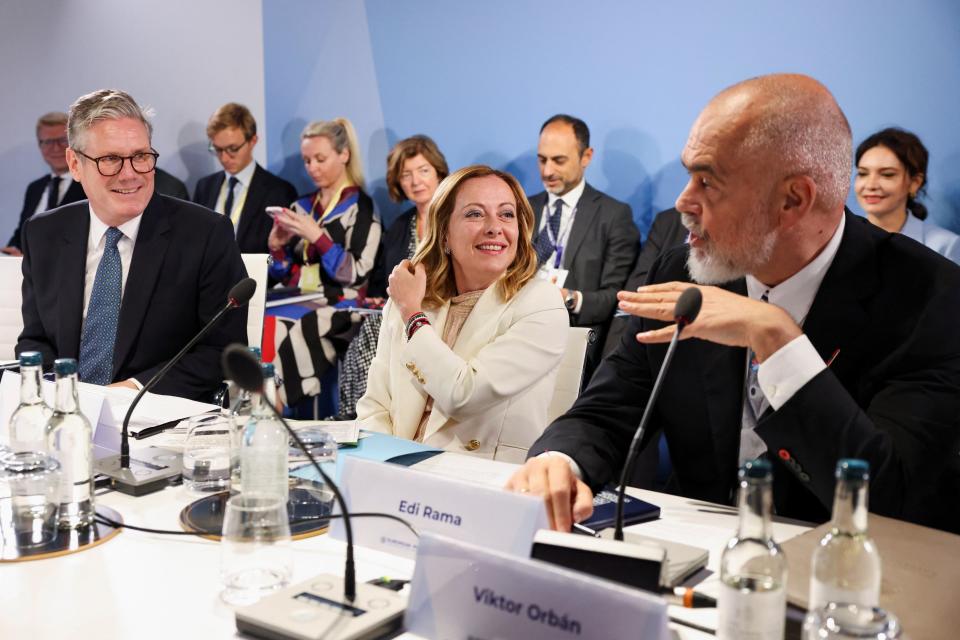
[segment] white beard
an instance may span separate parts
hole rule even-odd
[[[719,285],[742,278],[770,260],[777,240],[777,230],[746,229],[743,234],[744,238],[760,237],[759,246],[746,243],[730,251],[730,255],[719,255],[715,248],[709,251],[710,241],[707,237],[707,250],[689,247],[687,266],[691,279],[698,284],[709,285]],[[694,217],[683,213],[683,224],[689,230],[702,237],[702,233]]]

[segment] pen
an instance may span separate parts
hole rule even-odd
[[[695,592],[693,588],[677,587],[665,595],[668,603],[687,608],[714,608],[718,605],[716,599],[701,593]]]
[[[826,363],[826,367],[830,368],[830,366],[834,361],[836,359],[840,352],[840,348],[837,348],[832,354],[828,361]]]
[[[582,534],[588,535],[594,537],[599,537],[599,533],[596,531],[590,528],[578,523],[573,523],[572,527],[576,531]]]

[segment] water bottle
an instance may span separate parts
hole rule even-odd
[[[20,402],[10,419],[9,432],[10,449],[15,452],[34,452],[43,453],[47,451],[45,428],[52,412],[50,408],[43,400],[41,383],[42,371],[42,357],[39,352],[29,351],[20,354],[19,358],[21,382],[20,387]]]
[[[288,480],[288,453],[289,449],[286,430],[276,418],[268,403],[276,402],[275,372],[273,363],[262,363],[261,368],[264,380],[263,394],[255,394],[255,404],[253,414],[246,424],[243,431],[240,450],[240,466],[242,481],[242,493],[271,494],[280,496],[285,502],[288,498],[289,487]]]
[[[818,609],[830,603],[857,605],[863,608],[879,607],[881,579],[881,563],[877,547],[867,533],[869,465],[865,460],[843,459],[837,463],[835,495],[830,529],[822,538],[812,557],[809,610]]]
[[[783,640],[785,627],[787,566],[784,553],[772,537],[772,470],[769,461],[759,459],[745,463],[739,472],[739,525],[737,533],[727,544],[721,556],[721,585],[718,600],[719,623],[717,637],[722,640]]]
[[[252,393],[244,389],[239,389],[237,400],[232,407],[231,416],[233,423],[233,430],[231,442],[231,466],[230,491],[232,495],[242,492],[242,479],[240,459],[240,454],[244,430],[253,413],[254,407],[254,398]],[[261,350],[256,347],[247,347],[249,351],[255,355],[259,361],[261,357]]]
[[[50,456],[59,462],[61,470],[60,496],[58,527],[70,529],[85,527],[93,523],[94,514],[93,451],[91,425],[79,410],[77,383],[77,360],[62,357],[54,362],[55,384],[55,406],[46,427],[46,443]]]

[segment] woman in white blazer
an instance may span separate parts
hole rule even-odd
[[[537,258],[531,240],[534,215],[516,178],[489,167],[476,165],[455,172],[441,182],[430,205],[428,232],[413,259],[402,261],[389,276],[389,296],[375,357],[370,368],[366,393],[356,405],[360,427],[411,439],[447,450],[522,463],[528,449],[547,425],[547,409],[567,340],[568,316],[556,285],[536,278]]]

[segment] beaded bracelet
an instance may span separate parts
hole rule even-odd
[[[409,341],[418,330],[422,327],[431,324],[429,320],[425,317],[415,319],[407,328],[407,340]]]
[[[418,312],[411,315],[407,320],[405,324],[405,330],[408,334],[412,325],[416,320],[421,319],[426,319],[427,317],[425,313],[421,312]]]

